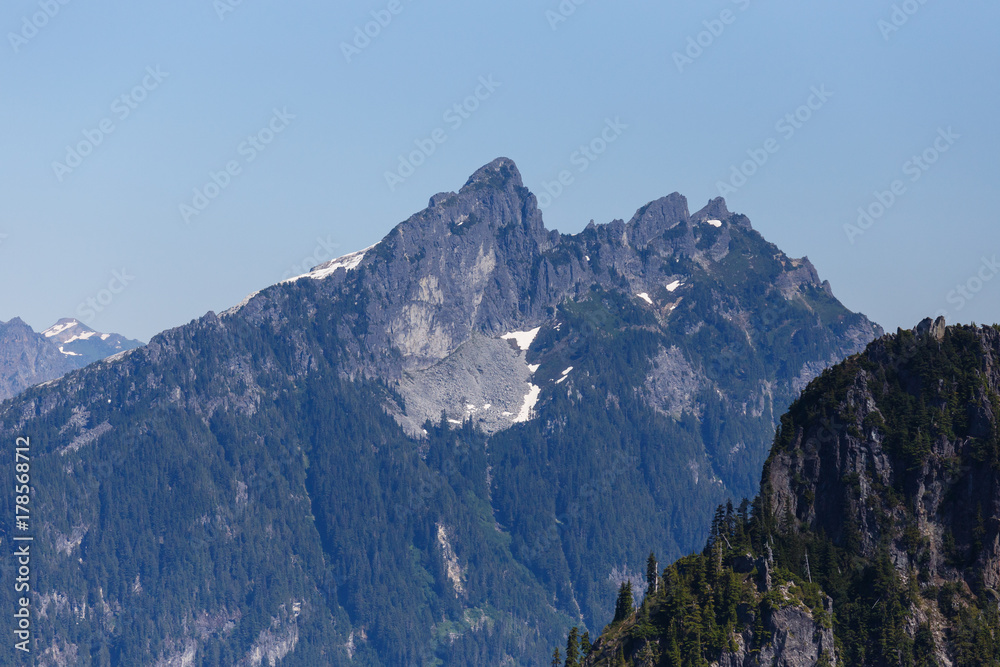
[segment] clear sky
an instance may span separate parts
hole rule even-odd
[[[724,190],[731,210],[748,214],[756,228],[792,256],[808,255],[844,303],[892,330],[946,310],[949,321],[1000,322],[1000,214],[995,204],[1000,150],[1000,5],[983,0],[947,4],[941,0],[841,0],[837,2],[532,0],[485,3],[432,0],[299,1],[251,0],[180,0],[164,3],[10,0],[0,10],[0,321],[20,316],[38,331],[65,316],[79,316],[96,328],[141,338],[239,302],[246,294],[329,258],[373,244],[438,192],[458,189],[475,169],[500,155],[515,159],[529,188],[541,196],[564,169],[573,179],[556,197],[543,198],[546,226],[574,234],[592,220],[628,219],[643,203],[675,191],[687,196],[693,211]]]

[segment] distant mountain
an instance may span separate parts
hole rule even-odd
[[[0,400],[11,397],[28,387],[60,377],[66,373],[117,353],[140,346],[142,342],[127,339],[117,334],[103,334],[93,330],[74,319],[63,319],[39,335],[18,317],[9,322],[0,324]]]
[[[44,337],[35,332],[19,318],[14,318],[8,322],[0,324],[0,400],[11,397],[30,386],[59,377],[78,367],[73,361],[64,355]]]
[[[628,595],[617,618],[597,641],[582,666],[715,664],[733,667],[764,665],[892,665],[973,667],[1000,663],[1000,327],[946,327],[942,318],[873,342],[863,354],[852,357],[816,378],[784,416],[763,474],[761,494],[750,508],[719,508],[705,550],[668,566],[653,587],[637,580],[635,592],[650,591],[636,612]]]
[[[56,656],[74,655],[101,664],[459,665],[541,664],[571,624],[600,628],[611,618],[618,583],[643,567],[651,544],[666,557],[678,557],[701,545],[718,503],[755,492],[778,418],[812,378],[881,334],[881,328],[841,305],[807,259],[790,259],[718,199],[692,215],[678,193],[648,204],[631,217],[566,235],[545,229],[537,204],[511,160],[499,159],[477,171],[458,192],[441,193],[375,245],[253,294],[235,308],[157,335],[148,345],[30,390],[0,408],[0,440],[29,435],[39,481],[32,500],[36,523],[39,664],[57,664]],[[0,587],[0,604],[13,605],[11,587]],[[0,510],[13,514],[12,497],[0,494]],[[10,559],[0,559],[0,577],[12,575]]]
[[[71,357],[78,368],[94,362],[143,345],[141,341],[128,339],[119,334],[97,332],[74,318],[63,318],[41,334],[52,344],[56,346],[63,355]]]

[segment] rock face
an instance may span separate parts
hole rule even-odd
[[[565,236],[545,229],[536,202],[510,160],[499,159],[477,171],[459,191],[439,194],[374,246],[321,265],[305,276],[262,290],[230,310],[163,333],[146,345],[29,390],[0,406],[0,441],[30,435],[41,478],[32,501],[37,523],[39,593],[66,603],[50,607],[43,637],[60,651],[142,665],[193,657],[194,664],[237,664],[249,655],[287,665],[396,664],[539,664],[571,623],[601,627],[612,614],[612,573],[641,571],[651,542],[675,558],[699,546],[718,502],[754,493],[778,417],[796,396],[796,386],[881,333],[877,326],[838,303],[805,260],[790,259],[717,199],[692,216],[682,195],[674,194],[644,206],[634,216]],[[0,494],[0,510],[13,514],[12,497]],[[0,588],[0,604],[12,606],[10,588]],[[289,621],[291,603],[300,604],[301,614]]]
[[[645,601],[635,617],[605,631],[584,665],[641,664],[652,655],[674,666],[679,637],[720,666],[795,665],[994,665],[1000,657],[998,600],[1000,583],[1000,327],[949,326],[940,318],[871,342],[865,351],[821,373],[784,416],[762,476],[761,491],[750,513],[719,510],[704,554],[683,559],[663,572],[666,592]],[[701,644],[699,632],[710,638],[717,617],[731,635],[729,648]],[[712,605],[711,622],[690,612],[692,595],[703,606]],[[716,584],[709,595],[698,580],[705,574]],[[741,603],[735,616],[730,606],[736,585]]]
[[[814,619],[810,610],[802,606],[788,606],[775,611],[767,621],[767,630],[773,634],[773,641],[757,651],[752,650],[753,634],[747,630],[736,638],[738,651],[723,654],[716,665],[720,667],[813,667],[819,663],[824,652],[831,665],[836,664],[833,632],[832,628],[824,627]],[[830,605],[832,613],[832,600]]]
[[[849,548],[870,562],[884,557],[901,581],[924,592],[904,603],[907,633],[912,637],[922,624],[932,633],[938,664],[969,664],[966,649],[955,639],[965,631],[951,605],[985,608],[984,601],[996,600],[1000,580],[1000,329],[947,326],[942,318],[873,342],[864,353],[825,373],[806,392],[784,421],[775,449],[765,469],[763,488],[776,516],[792,517],[798,530],[828,535],[835,545]],[[934,598],[934,591],[955,589],[962,602]]]
[[[672,363],[703,365],[694,375],[686,371],[673,383],[653,374],[646,389],[649,402],[677,416],[682,406],[699,413],[694,389],[727,391],[711,375],[735,370],[751,356],[771,354],[773,331],[801,318],[812,331],[803,354],[793,354],[752,390],[758,415],[767,412],[769,427],[809,380],[828,365],[862,349],[882,329],[839,305],[807,259],[790,259],[754,232],[747,217],[730,213],[721,197],[691,216],[685,197],[675,193],[642,207],[630,220],[590,226],[581,234],[569,236],[546,230],[534,196],[524,187],[514,162],[502,157],[478,170],[459,191],[435,194],[426,209],[400,224],[370,250],[316,267],[313,275],[330,277],[326,292],[338,287],[362,295],[364,325],[343,330],[353,340],[342,361],[346,374],[387,379],[396,385],[407,407],[391,410],[406,431],[416,436],[427,419],[437,420],[443,411],[458,423],[468,418],[490,433],[509,427],[531,385],[526,363],[501,363],[485,371],[476,360],[495,356],[494,342],[506,333],[557,325],[556,309],[566,301],[586,298],[594,288],[620,292],[647,303],[659,329],[696,333],[713,319],[721,318],[740,332],[748,345],[730,345],[706,367],[696,353],[666,348]],[[249,320],[263,322],[266,297],[252,299],[238,311]],[[726,400],[743,403],[747,398],[742,391]],[[755,303],[751,288],[761,292],[765,302]],[[795,331],[781,331],[781,345],[792,336]],[[756,484],[755,472],[748,488]]]

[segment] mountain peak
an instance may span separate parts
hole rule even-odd
[[[731,216],[731,212],[728,209],[724,197],[716,197],[708,202],[706,206],[691,216],[693,220],[699,221],[708,219],[721,220],[725,220]]]
[[[690,219],[687,200],[682,194],[675,192],[667,196],[653,201],[640,208],[629,222],[627,226],[629,236],[637,247],[641,248],[668,229],[672,228],[681,222],[685,222]]]
[[[94,331],[74,318],[62,318],[49,328],[40,333],[47,338],[52,338],[56,336],[60,336],[59,343],[75,334],[90,332]],[[72,334],[68,333],[70,330],[74,330]]]
[[[471,176],[463,187],[462,192],[472,188],[487,186],[492,186],[502,190],[511,184],[515,187],[523,187],[521,175],[514,161],[505,157],[499,157],[479,169]]]

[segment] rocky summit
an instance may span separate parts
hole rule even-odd
[[[0,404],[0,439],[31,438],[38,638],[38,664],[271,664],[292,665],[543,664],[571,625],[600,629],[614,616],[614,591],[643,568],[651,544],[668,560],[698,548],[713,526],[713,509],[728,497],[753,496],[779,417],[812,379],[883,333],[875,324],[843,306],[806,258],[789,258],[718,198],[693,214],[678,193],[650,203],[631,216],[568,235],[549,230],[513,162],[502,157],[479,169],[458,191],[434,195],[425,209],[394,227],[380,243],[253,294],[238,306],[159,334],[148,345],[96,363]],[[13,609],[12,589],[4,588],[0,598]]]

